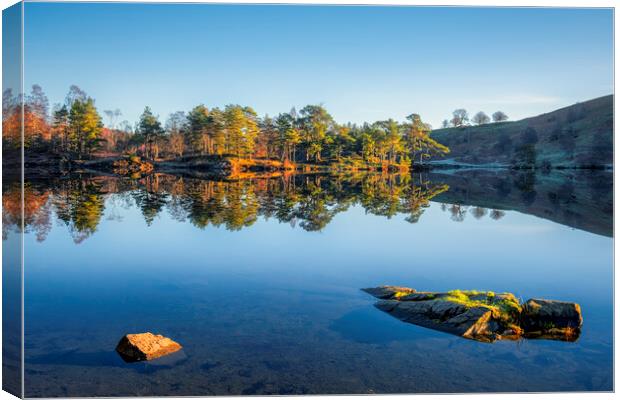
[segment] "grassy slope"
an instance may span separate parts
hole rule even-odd
[[[472,127],[439,129],[432,132],[431,137],[451,148],[451,153],[444,160],[458,163],[481,164],[512,165],[516,164],[516,151],[521,142],[521,135],[528,127],[535,128],[539,139],[536,145],[536,166],[542,166],[546,164],[557,167],[578,167],[611,165],[613,161],[613,95],[608,95],[534,117],[512,122],[495,123]]]

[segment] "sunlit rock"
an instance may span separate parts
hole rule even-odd
[[[409,288],[393,286],[383,286],[375,288],[367,288],[362,290],[380,299],[374,306],[405,322],[449,333],[473,340],[488,342],[499,340],[515,340],[523,337],[571,341],[578,339],[582,322],[581,310],[578,304],[551,300],[530,300],[522,305],[513,294],[476,291],[418,292]]]
[[[376,297],[382,299],[390,299],[395,298],[409,294],[415,292],[415,290],[410,288],[395,286],[381,286],[381,287],[361,289],[366,292]]]
[[[173,353],[181,349],[182,346],[169,338],[159,335],[155,335],[149,332],[145,333],[133,334],[128,334],[123,337],[117,345],[116,350],[124,360],[129,362],[151,360]]]
[[[130,156],[113,161],[112,166],[113,172],[116,174],[125,176],[132,175],[137,175],[141,176],[152,172],[154,168],[150,162],[144,160],[137,156]]]
[[[530,299],[523,305],[522,318],[522,324],[524,329],[529,337],[539,337],[573,340],[572,338],[579,335],[579,330],[583,322],[580,305],[575,303],[541,299]]]

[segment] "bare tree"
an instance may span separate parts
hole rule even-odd
[[[450,122],[451,122],[454,127],[461,127],[466,125],[469,121],[469,117],[467,111],[464,109],[457,109],[453,111],[453,117]]]
[[[187,119],[184,111],[177,111],[177,112],[171,113],[168,118],[165,124],[165,128],[168,134],[176,134],[180,133],[187,122]]]
[[[500,111],[496,111],[496,112],[492,114],[493,122],[502,122],[508,120],[509,118],[504,112]]]
[[[131,134],[133,133],[133,128],[130,122],[126,120],[125,120],[120,123],[119,128],[122,131],[126,133]]]
[[[76,100],[80,100],[82,102],[86,101],[87,97],[88,97],[86,93],[76,85],[71,85],[68,93],[65,98],[65,104],[69,110],[73,104]]]
[[[34,84],[32,87],[31,93],[26,99],[27,104],[29,104],[31,110],[44,120],[48,119],[49,102],[47,97],[44,93],[40,85]]]
[[[108,117],[109,122],[108,124],[109,128],[112,128],[113,115],[113,111],[111,110],[103,110],[104,114]]]
[[[114,123],[114,128],[116,128],[116,124],[119,119],[122,115],[122,113],[120,109],[116,109],[113,111]]]
[[[179,132],[172,132],[168,138],[170,150],[175,156],[181,157],[185,150],[185,143],[183,134]]]
[[[490,119],[488,115],[482,111],[479,111],[479,112],[475,114],[472,120],[472,121],[478,125],[486,124],[490,122]]]
[[[117,125],[117,122],[122,113],[120,109],[117,109],[113,110],[104,110],[104,114],[108,117],[109,122],[108,127],[111,129],[116,129]]]

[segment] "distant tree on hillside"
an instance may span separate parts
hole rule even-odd
[[[457,109],[453,111],[453,116],[450,122],[451,122],[454,127],[461,127],[466,125],[469,121],[469,117],[467,111],[464,109]]]
[[[450,125],[449,121],[446,119],[445,118],[442,122],[442,128],[448,128]]]
[[[501,111],[496,111],[496,112],[492,114],[493,123],[494,122],[501,122],[505,121],[509,119],[508,115]]]
[[[481,111],[477,113],[476,113],[473,118],[472,121],[477,124],[479,125],[486,124],[490,122],[490,119],[488,115],[482,111]]]

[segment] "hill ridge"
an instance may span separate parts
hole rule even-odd
[[[613,164],[613,109],[614,95],[610,94],[516,121],[510,121],[472,126],[438,129],[431,132],[431,137],[450,148],[452,153],[442,159],[437,158],[432,161],[437,164],[510,167],[517,168],[607,168]]]

